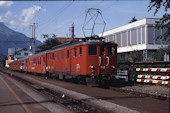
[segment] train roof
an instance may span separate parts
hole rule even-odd
[[[52,49],[40,52],[35,54],[31,56],[25,57],[17,60],[17,61],[22,60],[29,58],[30,58],[43,55],[47,53],[54,52],[55,51],[62,50],[67,48],[79,46],[86,45],[98,45],[107,44],[111,44],[118,45],[116,43],[112,42],[106,42],[99,40],[89,40],[85,41],[74,41],[73,43],[73,41],[61,44],[52,48]]]
[[[85,45],[98,45],[107,44],[111,44],[118,45],[116,43],[112,42],[107,42],[107,43],[103,41],[99,40],[87,40],[89,41],[84,41],[70,42],[66,43],[56,46],[51,50],[47,52],[47,53],[56,51],[68,48],[73,47]]]

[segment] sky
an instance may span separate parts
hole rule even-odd
[[[27,37],[32,37],[32,30],[31,25],[32,23],[36,23],[36,27],[35,31],[36,39],[41,41],[42,43],[44,40],[41,34],[50,34],[48,35],[56,34],[58,38],[59,37],[66,37],[70,36],[70,32],[69,30],[73,22],[74,22],[75,32],[75,37],[84,37],[84,35],[82,29],[83,25],[85,21],[86,11],[90,8],[96,8],[100,10],[103,18],[106,23],[105,31],[121,26],[126,24],[135,16],[137,20],[139,20],[145,18],[161,18],[164,13],[165,13],[163,8],[162,7],[154,17],[154,9],[149,12],[148,11],[149,0],[116,0],[114,1],[0,1],[0,22],[4,22],[6,26],[18,32],[24,33]],[[96,33],[100,33],[103,31],[100,29],[95,28],[97,29]],[[101,26],[97,28],[103,28],[103,26]]]

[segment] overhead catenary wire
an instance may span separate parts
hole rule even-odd
[[[59,28],[58,28],[54,30],[58,30],[62,28],[68,27],[68,25],[69,25],[74,21],[75,24],[75,21],[79,19],[81,17],[83,17],[81,16],[85,14],[84,10],[81,14],[76,17],[75,17],[70,21],[66,23]],[[93,7],[95,7],[101,4],[102,3],[104,2],[102,1],[100,1],[100,2],[92,6]],[[75,31],[76,30],[83,25],[81,24],[82,25],[78,25],[78,27],[75,27]]]
[[[49,17],[48,18],[47,20],[42,23],[40,23],[38,24],[42,27],[41,28],[40,30],[41,30],[46,26],[48,25],[48,27],[50,23],[55,21],[56,17],[60,15],[60,14],[71,6],[73,2],[70,3],[70,1],[68,5],[67,3],[65,6],[58,10],[54,13],[52,13],[54,14]]]
[[[46,4],[47,1],[45,1],[44,4],[40,5],[38,5],[42,8],[38,10],[38,13],[37,11],[31,20],[32,22],[34,20],[43,8]],[[28,26],[26,27],[24,27],[22,31],[23,32],[30,27]],[[40,2],[40,1],[39,0],[39,2]]]

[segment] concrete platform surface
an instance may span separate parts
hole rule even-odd
[[[68,112],[66,113],[70,112],[64,108],[61,107],[57,105],[49,100],[44,98],[40,95],[36,94],[35,92],[30,89],[26,89],[28,88],[21,85],[23,84],[21,84],[15,80],[12,79],[6,75],[0,72],[0,113],[49,113],[53,112],[58,113],[63,113]],[[37,100],[38,98],[38,102]]]

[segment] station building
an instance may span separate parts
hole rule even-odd
[[[29,49],[25,48],[19,48],[15,47],[17,48],[8,48],[8,57],[10,55],[14,55],[15,60],[18,59],[32,55],[32,53]]]
[[[106,31],[103,33],[103,37],[104,37],[106,42],[114,42],[118,44],[118,49],[117,51],[120,56],[122,55],[123,56],[128,57],[130,52],[133,51],[141,51],[143,54],[143,60],[147,59],[153,51],[154,51],[160,48],[170,45],[170,42],[166,41],[164,41],[161,39],[156,40],[155,37],[161,35],[167,31],[167,29],[158,29],[160,30],[154,29],[156,22],[157,21],[159,21],[159,18],[144,18],[144,19],[133,22],[123,26],[118,27],[108,31]],[[101,35],[100,33],[99,35]]]

